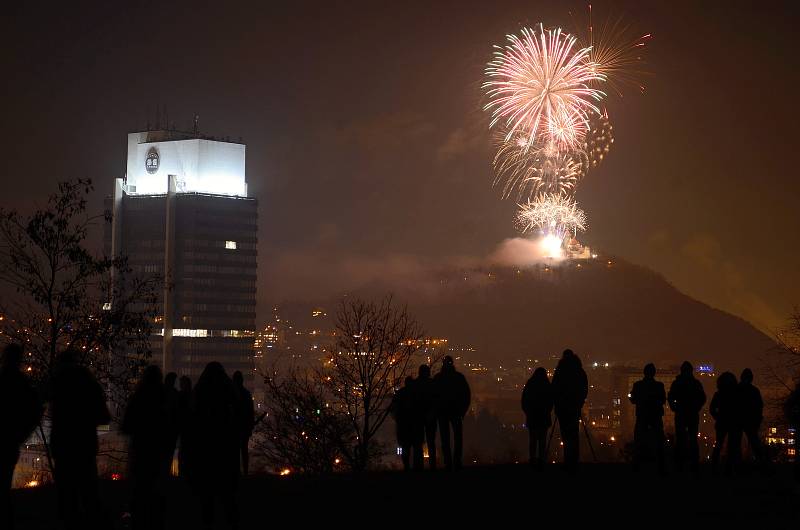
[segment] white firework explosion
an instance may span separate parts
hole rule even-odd
[[[507,128],[506,140],[510,140],[515,133],[525,133],[529,147],[541,142],[543,134],[561,150],[576,149],[583,140],[590,112],[600,112],[596,104],[606,94],[588,85],[604,80],[604,74],[595,72],[588,59],[591,48],[578,46],[574,37],[562,32],[560,28],[547,30],[540,24],[536,29],[524,28],[519,35],[508,35],[506,46],[496,46],[494,58],[486,67],[486,79],[483,85],[489,100],[484,109],[492,114],[490,129],[498,124]]]
[[[546,236],[555,236],[562,240],[567,234],[585,230],[587,225],[585,213],[579,208],[574,200],[564,195],[552,194],[538,196],[525,204],[520,204],[516,222],[523,233],[537,232]]]

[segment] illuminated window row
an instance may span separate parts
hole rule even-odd
[[[254,330],[219,330],[178,328],[172,330],[172,337],[179,337],[207,338],[211,337],[252,337],[256,334]],[[164,335],[164,331],[162,328],[160,335]]]

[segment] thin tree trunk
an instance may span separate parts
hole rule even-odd
[[[54,465],[49,446],[45,434],[42,421],[40,421],[38,425],[41,439],[45,448],[48,465],[52,477],[55,478]]]

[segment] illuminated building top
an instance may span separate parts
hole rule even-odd
[[[244,144],[200,137],[185,133],[159,130],[133,133],[128,134],[126,193],[133,195],[156,195],[167,194],[169,175],[175,175],[177,193],[203,193],[242,197],[248,196],[245,175],[245,156],[246,148]]]

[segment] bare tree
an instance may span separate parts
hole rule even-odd
[[[13,210],[0,209],[0,281],[16,290],[16,294],[0,307],[0,332],[5,340],[19,342],[25,348],[28,373],[41,389],[46,390],[60,352],[73,351],[81,363],[89,367],[108,391],[117,413],[128,396],[132,381],[149,356],[149,338],[154,318],[160,278],[134,275],[125,258],[97,257],[85,247],[90,228],[103,221],[103,215],[88,215],[86,197],[92,189],[91,181],[78,180],[59,184],[58,192],[49,197],[46,207],[24,216]],[[40,434],[45,444],[44,429],[40,429]]]
[[[398,306],[390,295],[379,302],[370,302],[354,299],[346,299],[341,302],[336,315],[336,343],[330,350],[330,356],[320,374],[330,390],[335,409],[346,415],[350,432],[350,442],[344,445],[343,454],[354,471],[364,471],[381,454],[381,448],[376,440],[376,435],[389,414],[390,403],[396,388],[400,386],[422,344],[423,333],[421,327],[409,314],[406,306]]]
[[[793,381],[800,377],[800,306],[794,308],[787,321],[786,325],[775,332],[775,346],[764,359],[764,363],[768,372],[774,380],[788,391],[792,391],[795,387]]]
[[[342,446],[347,438],[348,428],[345,418],[332,407],[328,388],[315,373],[302,373],[293,368],[286,376],[279,377],[277,373],[265,377],[265,412],[256,427],[255,449],[269,467],[278,470],[288,469],[302,473],[321,474],[329,473],[337,469],[345,469],[346,465],[342,458]]]

